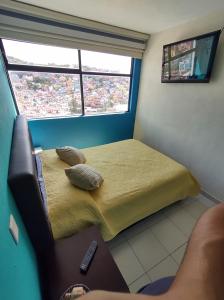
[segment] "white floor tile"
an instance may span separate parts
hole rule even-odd
[[[182,245],[187,241],[187,237],[167,218],[152,226],[151,229],[156,238],[160,241],[167,250],[171,253],[176,249]]]
[[[125,280],[127,284],[129,284],[133,282],[138,278],[145,273],[144,269],[138,261],[134,253],[127,241],[120,243],[117,247],[112,248],[111,251],[113,257]]]
[[[195,202],[195,197],[188,197],[186,198],[181,201],[181,205],[184,206],[193,202]]]
[[[199,201],[196,198],[195,201],[190,203],[186,205],[185,205],[184,209],[194,218],[197,220],[208,208],[207,206],[203,204]]]
[[[130,238],[136,235],[137,234],[142,232],[154,224],[158,222],[163,218],[164,218],[164,213],[161,211],[158,212],[142,220],[131,226],[122,232],[123,234],[126,238]]]
[[[145,270],[147,271],[151,268],[157,264],[162,260],[170,254],[157,239],[156,239],[149,228],[141,233],[135,236],[128,240],[131,246],[142,265]]]
[[[197,198],[199,201],[200,202],[204,205],[210,208],[211,207],[215,206],[216,205],[218,204],[210,200],[201,194],[198,196],[197,197]]]
[[[107,242],[107,247],[108,245],[109,249],[111,249],[119,245],[123,242],[125,241],[125,239],[123,235],[124,234],[119,234],[111,240]]]
[[[129,289],[131,293],[135,293],[139,290],[145,285],[150,283],[151,281],[148,276],[149,275],[145,274],[143,275],[131,284],[129,285]]]
[[[170,257],[168,257],[159,264],[153,268],[148,272],[147,273],[151,280],[154,281],[163,277],[165,277],[175,275],[178,269],[178,266],[176,262]]]
[[[180,265],[184,256],[186,250],[187,244],[187,243],[185,244],[173,252],[171,256],[172,256],[172,257],[176,262],[179,266]]]
[[[150,282],[150,279],[155,280],[165,276],[173,275],[175,274],[184,254],[188,237],[196,221],[204,211],[215,204],[202,195],[196,197],[190,197],[171,206],[141,221],[125,230],[111,241],[107,243],[114,258],[129,287],[131,292],[135,292],[144,285]]]
[[[175,208],[167,213],[167,217],[184,233],[187,237],[189,237],[196,222],[195,218],[192,217],[187,211],[182,208],[178,207],[179,208]]]

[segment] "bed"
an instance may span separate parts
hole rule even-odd
[[[42,168],[47,198],[47,202],[44,202],[42,189],[40,187],[40,181],[38,177],[36,164],[32,155],[32,163],[33,169],[32,173],[35,183],[39,185],[39,188],[35,187],[36,191],[31,193],[39,193],[35,200],[41,202],[40,207],[48,217],[53,233],[54,239],[60,239],[71,235],[93,224],[98,224],[100,228],[104,240],[110,240],[124,229],[138,221],[177,201],[187,197],[196,195],[200,190],[199,185],[196,180],[185,167],[164,155],[136,140],[132,139],[100,146],[82,149],[87,159],[87,163],[97,169],[102,175],[104,179],[103,185],[99,189],[90,192],[84,191],[71,185],[64,173],[64,169],[69,166],[59,159],[56,154],[54,149],[43,151],[40,155],[42,163]],[[19,155],[24,155],[23,160],[30,159],[32,144],[25,151],[26,155],[20,153]],[[23,131],[29,130],[25,120],[20,116],[20,121],[23,125]],[[24,131],[22,136],[30,136],[28,132],[24,135]],[[24,149],[20,149],[20,152],[24,151]]]
[[[99,224],[103,238],[106,240],[110,240],[121,231],[127,227],[174,202],[187,197],[196,195],[199,191],[199,184],[185,167],[157,151],[134,139],[130,139],[105,145],[83,149],[82,150],[86,157],[87,161],[86,163],[95,168],[102,174],[104,181],[100,188],[92,192],[84,191],[71,185],[64,173],[64,169],[70,167],[59,159],[54,149],[41,152],[41,158],[43,166],[43,175],[47,193],[47,205],[52,228],[55,239],[59,239],[65,236],[68,236],[92,224]]]
[[[104,290],[116,292],[129,292],[128,288],[122,276],[101,236],[100,232],[95,224],[79,233],[63,239],[57,240],[53,239],[53,236],[45,207],[38,180],[38,172],[35,159],[33,152],[32,142],[25,117],[18,116],[14,124],[11,149],[8,177],[8,181],[10,188],[26,229],[23,233],[24,237],[28,242],[32,242],[34,253],[29,246],[33,258],[36,253],[38,271],[40,280],[40,286],[43,299],[50,300],[59,299],[66,289],[74,284],[81,282],[87,286],[92,290]],[[83,275],[80,271],[80,263],[92,240],[96,240],[98,244],[98,248],[87,274]],[[29,240],[27,240],[26,231],[29,236]],[[109,270],[110,276],[107,276]]]

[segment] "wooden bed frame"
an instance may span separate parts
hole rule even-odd
[[[97,227],[93,226],[77,234],[65,239],[54,241],[50,223],[48,219],[47,213],[44,207],[38,181],[36,164],[31,137],[26,119],[22,115],[18,115],[15,121],[12,141],[10,163],[8,177],[8,182],[27,231],[34,248],[37,258],[39,268],[43,298],[47,300],[58,300],[63,293],[70,285],[78,283],[85,283],[91,290],[98,289],[121,292],[130,292],[108,249],[103,240]],[[98,241],[98,247],[94,259],[87,274],[80,273],[79,267],[84,254],[93,238]]]

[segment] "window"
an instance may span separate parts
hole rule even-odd
[[[127,112],[129,107],[129,94],[132,75],[132,59],[128,57],[89,51],[80,50],[51,46],[8,40],[3,39],[1,45],[2,50],[5,55],[5,61],[9,74],[16,100],[19,112],[26,115],[28,119],[35,118],[57,117],[79,115],[88,115]]]

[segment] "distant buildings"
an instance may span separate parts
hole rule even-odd
[[[24,114],[29,118],[37,118],[63,116],[77,115],[81,114],[80,74],[70,74],[48,73],[36,72],[14,71],[9,71],[10,77],[16,97],[17,102],[20,112]],[[128,105],[130,78],[128,77],[117,76],[89,75],[83,75],[83,88],[85,108],[85,113],[87,114],[108,113],[119,112],[128,110]],[[103,70],[96,70],[99,72]]]

